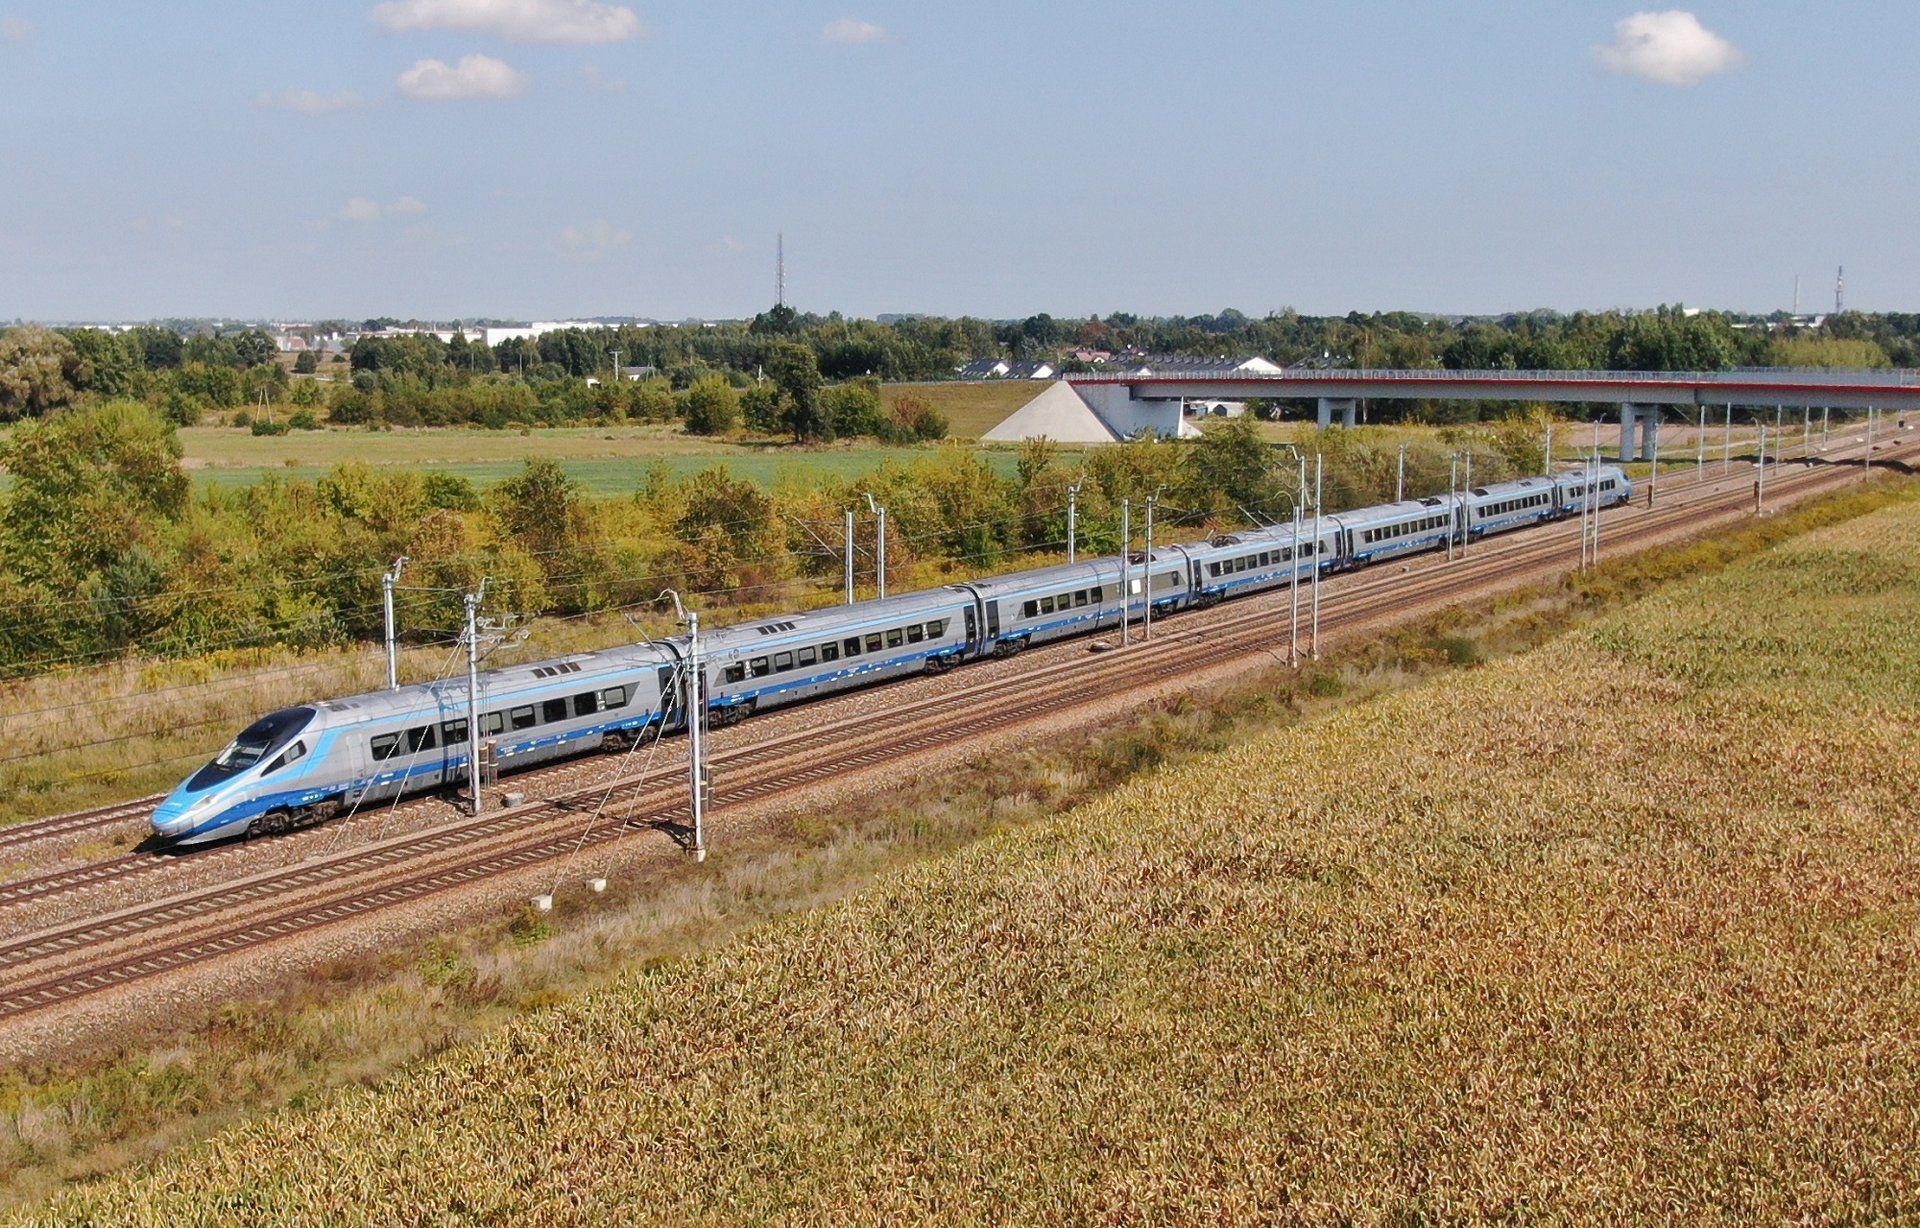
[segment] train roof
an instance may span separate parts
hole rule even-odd
[[[1434,514],[1443,514],[1454,504],[1453,496],[1437,495],[1359,508],[1333,514],[1327,518],[1337,521],[1341,527],[1349,529]]]
[[[584,680],[676,661],[671,651],[658,644],[644,642],[482,671],[481,678],[482,693],[490,702],[525,690],[535,689],[572,676]],[[468,690],[464,672],[458,676],[386,690],[313,701],[306,704],[333,718],[333,723],[364,721],[465,704]]]
[[[701,653],[735,650],[752,645],[818,637],[829,637],[848,627],[880,623],[892,618],[939,613],[967,603],[967,597],[956,586],[915,590],[881,599],[875,598],[848,604],[819,607],[808,611],[735,624],[701,634]],[[670,641],[678,651],[684,651],[686,638],[683,634]]]
[[[1555,479],[1542,476],[1531,476],[1471,488],[1469,493],[1477,499],[1502,499],[1522,492],[1537,491],[1551,492],[1555,484]]]
[[[964,587],[989,600],[1027,592],[1069,589],[1077,585],[1102,583],[1115,575],[1119,568],[1118,557],[1104,555],[1075,562],[1016,572],[966,582]],[[1163,558],[1162,547],[1155,550],[1156,563]]]

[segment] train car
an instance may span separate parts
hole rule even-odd
[[[1090,560],[1041,568],[967,582],[956,586],[974,601],[984,631],[973,656],[1008,655],[1033,645],[1119,626],[1121,606],[1121,564],[1117,557],[1107,556]],[[1141,577],[1136,563],[1133,578],[1137,585]]]
[[[723,725],[755,712],[914,673],[942,671],[974,654],[981,634],[979,614],[971,595],[959,588],[944,588],[832,607],[724,628],[700,639],[709,714]],[[684,656],[687,647],[683,636],[669,642]]]
[[[1337,524],[1341,567],[1351,569],[1444,546],[1451,534],[1457,540],[1461,530],[1461,503],[1458,497],[1449,495],[1402,501],[1339,513],[1329,518]]]
[[[1558,517],[1554,480],[1546,477],[1529,477],[1470,489],[1465,496],[1467,533],[1476,539],[1489,535],[1531,526]]]
[[[1579,514],[1588,504],[1588,476],[1584,470],[1572,470],[1556,475],[1554,481],[1556,505],[1562,517]],[[1595,505],[1602,508],[1626,503],[1631,498],[1632,484],[1624,469],[1617,465],[1603,465],[1599,467]]]
[[[1338,525],[1324,517],[1316,549],[1311,522],[1303,524],[1297,557],[1293,526],[1289,524],[1214,537],[1210,540],[1180,546],[1191,562],[1190,586],[1195,604],[1205,605],[1290,584],[1297,571],[1303,579],[1311,577],[1316,557],[1324,570],[1332,570],[1340,556]]]
[[[155,836],[180,844],[282,832],[367,805],[465,780],[469,756],[467,684],[461,679],[315,702],[270,713],[243,730],[229,746],[165,797],[151,818]],[[503,772],[605,746],[626,746],[652,726],[676,723],[678,706],[673,674],[679,658],[659,645],[635,645],[483,673],[481,741],[491,744]]]

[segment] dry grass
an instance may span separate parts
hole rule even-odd
[[[52,1222],[503,1220],[1090,1221],[1260,1218],[1895,1219],[1920,1207],[1913,1106],[1920,1101],[1920,897],[1911,782],[1920,771],[1920,509],[1907,503],[1653,598],[1553,645],[1159,772],[1092,804],[887,877],[867,893],[767,927],[702,958],[659,963],[419,1066],[388,1084],[231,1132],[156,1169],[68,1194],[44,1214]]]
[[[948,418],[950,437],[961,440],[977,439],[1046,388],[1049,381],[991,381],[886,384],[883,389],[883,408],[890,410],[902,397],[911,397],[928,404]]]

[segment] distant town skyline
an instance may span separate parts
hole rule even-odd
[[[1686,305],[1763,313],[1790,308],[1796,274],[1804,312],[1830,309],[1835,266],[1846,265],[1848,307],[1918,309],[1920,155],[1897,139],[1915,108],[1906,50],[1920,44],[1920,10],[1907,6],[1718,3],[1644,12],[1626,4],[1387,0],[1366,7],[1276,3],[1010,5],[609,3],[604,0],[390,0],[329,5],[202,0],[92,11],[45,0],[0,0],[0,149],[11,183],[0,199],[0,319],[311,318],[742,318],[773,303],[775,234],[786,233],[787,301],[804,310],[989,316],[1406,310],[1461,314]]]

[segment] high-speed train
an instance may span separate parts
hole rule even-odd
[[[1196,607],[1279,587],[1299,575],[1343,571],[1525,527],[1627,502],[1633,487],[1622,468],[1602,465],[1590,491],[1585,471],[1530,478],[1323,516],[1317,532],[1284,524],[1135,552],[1126,560],[1110,556],[735,625],[701,637],[702,689],[714,724],[894,678],[933,672],[1042,643],[1117,628],[1121,622]],[[151,820],[156,836],[182,845],[285,831],[406,794],[439,788],[466,779],[469,748],[467,682],[462,678],[298,705],[262,716],[164,799]],[[626,748],[642,737],[685,729],[684,636],[489,671],[480,675],[480,735],[503,773],[590,750]]]

